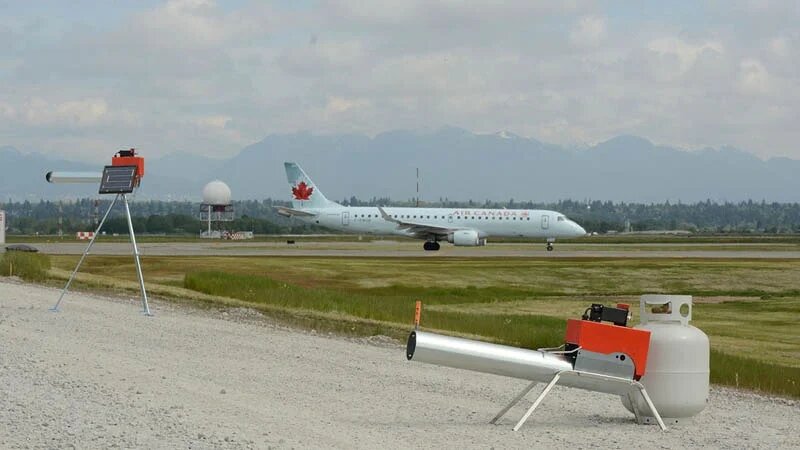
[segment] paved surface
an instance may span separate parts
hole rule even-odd
[[[142,255],[161,256],[176,255],[265,256],[425,257],[522,257],[545,258],[675,258],[800,259],[800,249],[797,245],[765,244],[579,244],[556,244],[555,251],[546,252],[543,244],[490,244],[481,248],[455,247],[443,243],[441,251],[429,252],[422,250],[421,243],[409,241],[337,242],[309,242],[298,240],[296,244],[264,242],[233,242],[145,243],[139,244]],[[49,254],[81,254],[89,243],[85,242],[44,243],[31,244]],[[120,255],[131,255],[130,243],[110,243],[96,242],[91,254]]]
[[[153,301],[154,318],[140,316],[138,299],[70,294],[61,313],[48,312],[59,291],[0,279],[0,448],[395,448],[770,448],[797,448],[798,403],[725,389],[713,389],[707,409],[693,419],[661,433],[656,426],[638,426],[617,397],[557,387],[518,433],[510,429],[531,402],[515,407],[498,426],[487,424],[497,411],[527,383],[518,380],[405,361],[404,347],[384,338],[346,339],[283,328],[248,310],[200,310]]]

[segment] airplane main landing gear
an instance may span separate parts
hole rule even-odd
[[[553,247],[552,243],[548,242],[546,246],[546,249],[548,252],[553,251]]]
[[[426,243],[425,241],[423,248],[427,251],[437,251],[440,249],[440,245],[438,242],[432,241],[427,241]]]

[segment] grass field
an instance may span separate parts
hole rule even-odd
[[[695,296],[694,324],[709,334],[712,347],[712,381],[800,398],[800,333],[795,322],[800,306],[800,260],[745,260],[618,259],[446,258],[241,257],[144,257],[145,277],[151,294],[184,298],[212,305],[253,307],[280,319],[307,326],[356,334],[388,334],[402,339],[410,328],[415,299],[423,300],[422,327],[524,347],[559,346],[562,342],[566,318],[577,318],[589,304],[626,302],[634,305],[634,318],[638,317],[638,296],[643,293],[691,294]],[[82,284],[105,289],[137,289],[132,258],[90,256],[82,269]],[[77,261],[77,256],[52,256],[52,276],[63,281]]]

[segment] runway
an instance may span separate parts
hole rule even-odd
[[[247,256],[364,257],[500,258],[675,258],[698,259],[800,259],[800,245],[792,244],[609,244],[556,244],[555,251],[547,252],[542,243],[496,243],[481,247],[456,247],[444,243],[440,251],[426,252],[419,241],[378,240],[366,242],[323,242],[296,238],[294,245],[283,242],[210,241],[163,243],[139,243],[140,253],[145,256]],[[58,255],[79,255],[85,251],[88,241],[49,243],[30,243],[44,253]],[[131,255],[131,245],[125,242],[96,242],[90,254],[103,255]]]

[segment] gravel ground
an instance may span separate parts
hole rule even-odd
[[[59,291],[0,278],[0,448],[330,448],[523,448],[580,448],[599,447],[644,448],[785,448],[799,445],[800,403],[718,388],[713,389],[708,408],[694,419],[660,432],[656,426],[638,426],[616,397],[557,387],[518,433],[510,429],[530,402],[516,406],[499,425],[487,424],[497,411],[525,385],[525,381],[407,362],[402,345],[385,338],[350,339],[285,328],[248,310],[202,310],[156,301],[151,305],[156,317],[140,316],[137,298],[112,298],[83,294],[68,294],[61,313],[48,312]]]

